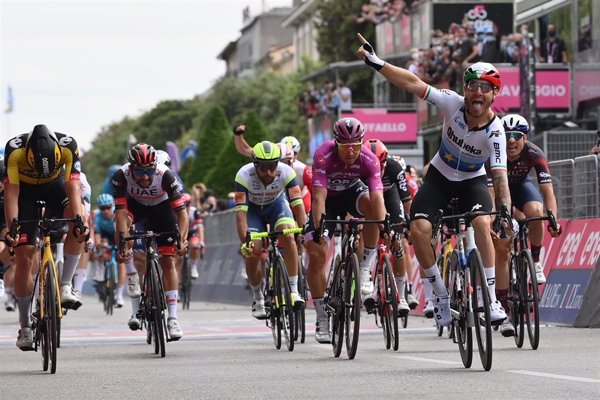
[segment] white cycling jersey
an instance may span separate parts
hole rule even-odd
[[[464,97],[451,90],[437,89],[428,85],[427,89],[422,97],[426,101],[438,107],[444,116],[442,139],[440,148],[430,163],[450,181],[461,181],[474,178],[485,174],[485,162],[489,159],[491,169],[507,169],[506,140],[503,125],[500,119],[496,116],[486,125],[475,130],[469,131],[465,116],[465,106]]]
[[[305,185],[304,184],[303,179],[304,173],[306,166],[306,164],[298,160],[294,160],[292,167],[293,168],[295,172],[297,177],[298,177],[297,182],[300,188],[303,189]]]
[[[247,209],[248,202],[259,206],[266,206],[276,201],[284,192],[287,188],[290,199],[290,205],[293,206],[301,201],[300,191],[296,179],[296,174],[293,169],[289,166],[280,162],[277,167],[276,175],[273,181],[269,185],[264,185],[258,176],[255,167],[253,163],[247,164],[240,169],[235,177],[236,195],[236,205],[237,209]]]
[[[85,209],[87,215],[90,215],[91,209],[91,200],[92,190],[90,185],[85,174],[82,171],[80,174],[80,193]]]

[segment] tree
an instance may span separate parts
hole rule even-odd
[[[224,148],[232,135],[230,126],[222,106],[213,106],[204,117],[201,124],[197,129],[198,153],[194,159],[190,170],[185,180],[191,184],[201,182],[205,179],[207,173],[217,162],[222,149]]]

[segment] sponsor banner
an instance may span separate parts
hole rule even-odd
[[[566,219],[559,219],[558,221],[561,226],[563,230],[563,234],[559,238],[554,238],[549,234],[547,230],[544,231],[544,237],[540,254],[540,260],[544,267],[544,272],[546,276],[548,276],[553,266],[556,259],[557,254],[561,248],[562,242],[566,235],[565,234],[567,231],[570,220]],[[546,222],[543,229],[546,229],[547,224]]]
[[[341,118],[350,117],[354,117],[360,120],[364,124],[366,132],[364,141],[375,138],[387,143],[395,143],[416,142],[418,128],[416,112],[399,112],[389,111],[383,108],[357,108],[350,112],[342,113]]]
[[[592,99],[596,99],[600,98],[600,68],[595,70],[586,70],[588,71],[575,70],[573,75],[574,77],[574,93],[573,93],[576,103]]]
[[[552,270],[559,269],[575,270],[582,269],[590,270],[594,268],[600,255],[600,218],[590,219],[571,220],[563,231],[561,243],[551,255],[547,263],[551,265]]]
[[[554,269],[548,277],[545,289],[539,303],[540,321],[546,323],[554,323],[572,325],[576,319],[583,302],[585,293],[592,270],[582,269],[574,270]]]
[[[536,107],[539,112],[548,109],[554,110],[563,109],[568,110],[570,106],[571,93],[570,88],[570,75],[568,69],[560,70],[543,70],[537,69],[536,74]],[[521,107],[520,75],[519,68],[515,66],[500,66],[498,68],[502,78],[502,86],[499,94],[494,101],[493,108],[498,112],[504,113],[510,110],[517,110]]]

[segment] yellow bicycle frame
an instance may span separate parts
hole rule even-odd
[[[442,278],[444,281],[446,276],[449,260],[449,258],[454,249],[453,247],[451,238],[447,238],[443,244],[443,250],[442,255],[443,253],[442,264],[442,270],[441,272]],[[444,282],[446,287],[448,287],[448,282]]]
[[[46,293],[45,278],[48,271],[46,271],[46,265],[49,264],[53,271],[54,280],[55,282],[58,313],[57,317],[61,319],[63,315],[61,303],[60,288],[58,280],[58,275],[55,263],[51,249],[50,235],[45,235],[43,238],[43,244],[41,262],[39,273],[38,286],[39,284],[39,292],[38,296],[40,307],[39,313],[40,311],[39,321],[42,321],[45,316],[44,313],[45,312],[44,303]]]

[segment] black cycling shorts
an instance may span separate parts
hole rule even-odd
[[[175,232],[178,230],[177,217],[175,211],[171,208],[169,199],[153,206],[142,205],[128,196],[127,201],[127,209],[133,216],[133,223],[136,224],[143,221],[143,226],[146,231],[161,232]],[[176,235],[164,236],[157,238],[156,242],[158,247],[159,254],[174,255],[176,250]]]
[[[433,223],[438,210],[445,209],[452,198],[458,198],[458,210],[460,214],[469,211],[477,211],[490,212],[493,208],[492,200],[487,187],[487,179],[485,175],[462,181],[451,181],[444,177],[432,164],[429,168],[423,184],[420,188],[415,197],[411,207],[411,221],[417,219],[425,219]]]
[[[404,208],[398,191],[394,186],[393,188],[383,193],[386,211],[390,216],[390,223],[394,224],[399,223],[404,221]]]
[[[327,196],[325,207],[326,219],[335,219],[338,217],[343,220],[345,219],[348,213],[357,218],[362,218],[363,216],[358,209],[359,199],[362,195],[368,195],[368,188],[362,181],[358,181],[355,185],[334,196]],[[312,233],[315,229],[311,211],[308,216],[308,220],[304,228],[305,235],[310,234],[306,239],[308,240],[312,240]],[[327,234],[330,238],[334,236],[335,224],[326,224]]]

